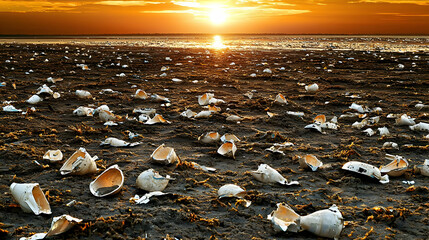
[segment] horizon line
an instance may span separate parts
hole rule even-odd
[[[280,35],[295,36],[299,35],[310,36],[429,36],[429,34],[415,33],[409,33],[405,34],[397,33],[376,33],[378,34],[368,33],[309,33],[256,33],[128,33],[124,34],[0,34],[0,38],[10,38],[14,37],[21,38],[29,37],[33,38],[40,37],[81,37],[114,36],[152,36],[156,35],[160,36],[175,35],[179,36],[184,35],[198,35],[202,36],[213,35],[266,35]]]

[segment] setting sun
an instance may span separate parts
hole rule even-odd
[[[222,24],[226,22],[228,16],[225,9],[219,6],[213,6],[208,10],[210,10],[209,15],[211,21],[214,25],[218,25]]]

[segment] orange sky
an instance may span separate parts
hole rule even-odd
[[[0,34],[122,34],[145,33],[274,33],[297,34],[429,34],[429,1],[393,0],[243,0],[184,0],[170,1],[152,0],[146,1],[124,0],[84,0],[80,1],[58,0],[0,0]],[[223,23],[215,22],[223,17],[227,17]]]

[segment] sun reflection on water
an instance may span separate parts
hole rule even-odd
[[[226,47],[223,43],[222,37],[219,35],[215,35],[213,38],[212,47],[215,49],[222,49]]]

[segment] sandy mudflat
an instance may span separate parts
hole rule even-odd
[[[408,126],[394,126],[395,119],[387,118],[387,114],[407,114],[419,122],[429,122],[429,108],[418,110],[415,106],[419,101],[429,105],[429,53],[398,53],[338,51],[248,51],[119,47],[60,45],[4,45],[0,47],[0,74],[6,86],[0,88],[0,101],[12,101],[13,106],[24,111],[32,105],[24,102],[45,83],[62,96],[58,99],[48,98],[34,106],[37,111],[26,114],[0,112],[0,239],[12,239],[48,231],[53,216],[66,214],[83,219],[83,223],[56,238],[61,239],[160,239],[168,236],[183,239],[313,239],[318,238],[309,232],[291,233],[276,233],[266,216],[281,202],[287,203],[301,216],[337,204],[346,222],[340,239],[427,239],[429,230],[429,179],[411,170],[429,157],[429,132],[412,132]],[[89,183],[98,175],[62,176],[59,171],[62,163],[51,163],[41,158],[48,149],[62,149],[66,159],[80,147],[85,147],[91,155],[98,155],[97,166],[101,171],[117,163],[125,175],[124,187],[118,194],[103,198],[94,197],[89,190]],[[392,135],[380,137],[378,133],[370,137],[351,126],[359,117],[338,120],[339,130],[325,130],[326,134],[304,129],[318,114],[325,114],[328,120],[335,116],[356,112],[348,108],[354,102],[370,108],[380,107],[382,112],[368,112],[367,117],[380,116],[380,121],[372,126],[372,130],[386,126]],[[153,108],[172,124],[166,125],[145,125],[136,121],[126,121],[116,126],[107,127],[96,117],[78,117],[71,114],[75,108],[92,104],[95,108],[106,103],[116,115],[132,117],[134,108]],[[409,160],[410,168],[403,176],[392,178],[385,184],[341,170],[343,164],[352,160],[366,162],[378,167],[389,163],[384,158],[386,153],[400,155]],[[52,209],[52,215],[36,215],[23,212],[12,197],[8,188],[12,182],[37,182],[45,192]],[[164,191],[172,194],[153,198],[148,204],[138,205],[128,199],[146,192],[137,188],[135,182],[138,175],[151,167],[164,176],[168,174],[175,178]],[[235,160],[215,153],[220,144],[209,145],[198,142],[198,136],[209,131],[234,134],[240,138]],[[226,102],[218,105],[222,110],[208,118],[191,120],[179,116],[186,108],[198,112],[206,109],[198,104],[197,96],[209,92]],[[301,185],[287,186],[260,183],[248,173],[263,163],[269,164],[289,180],[299,181]],[[179,165],[164,166],[149,161],[151,153],[162,143],[174,148],[183,162]],[[248,208],[234,198],[217,199],[217,190],[227,183],[234,183],[248,190],[245,198],[253,202]],[[300,168],[296,155],[314,154],[327,166],[314,172]],[[169,98],[172,106],[166,107],[152,100],[141,100],[132,98],[137,88]],[[105,148],[98,146],[108,136],[144,144],[131,148]],[[294,146],[287,148],[283,155],[264,150],[274,143],[292,142]],[[216,168],[215,174],[189,167],[185,161]],[[321,89],[315,94],[306,93],[303,84],[317,83]],[[93,99],[77,99],[75,90],[89,90]],[[289,105],[273,104],[277,93],[281,93],[288,99]],[[239,123],[225,121],[231,113],[246,118]],[[384,142],[396,142],[400,149],[382,148]],[[286,111],[299,111],[305,114],[302,118],[290,115]],[[55,84],[47,83],[47,77],[64,78]],[[166,77],[160,77],[162,66],[169,67]],[[127,130],[142,136],[129,140]],[[76,65],[84,62],[91,69],[85,71]],[[253,90],[253,99],[242,95]],[[104,89],[113,89],[113,93],[100,93]],[[171,78],[180,78],[183,82],[173,82]],[[78,204],[66,207],[74,199]],[[416,181],[413,186],[402,181]],[[273,73],[262,73],[268,67]],[[276,114],[270,118],[266,111]]]

